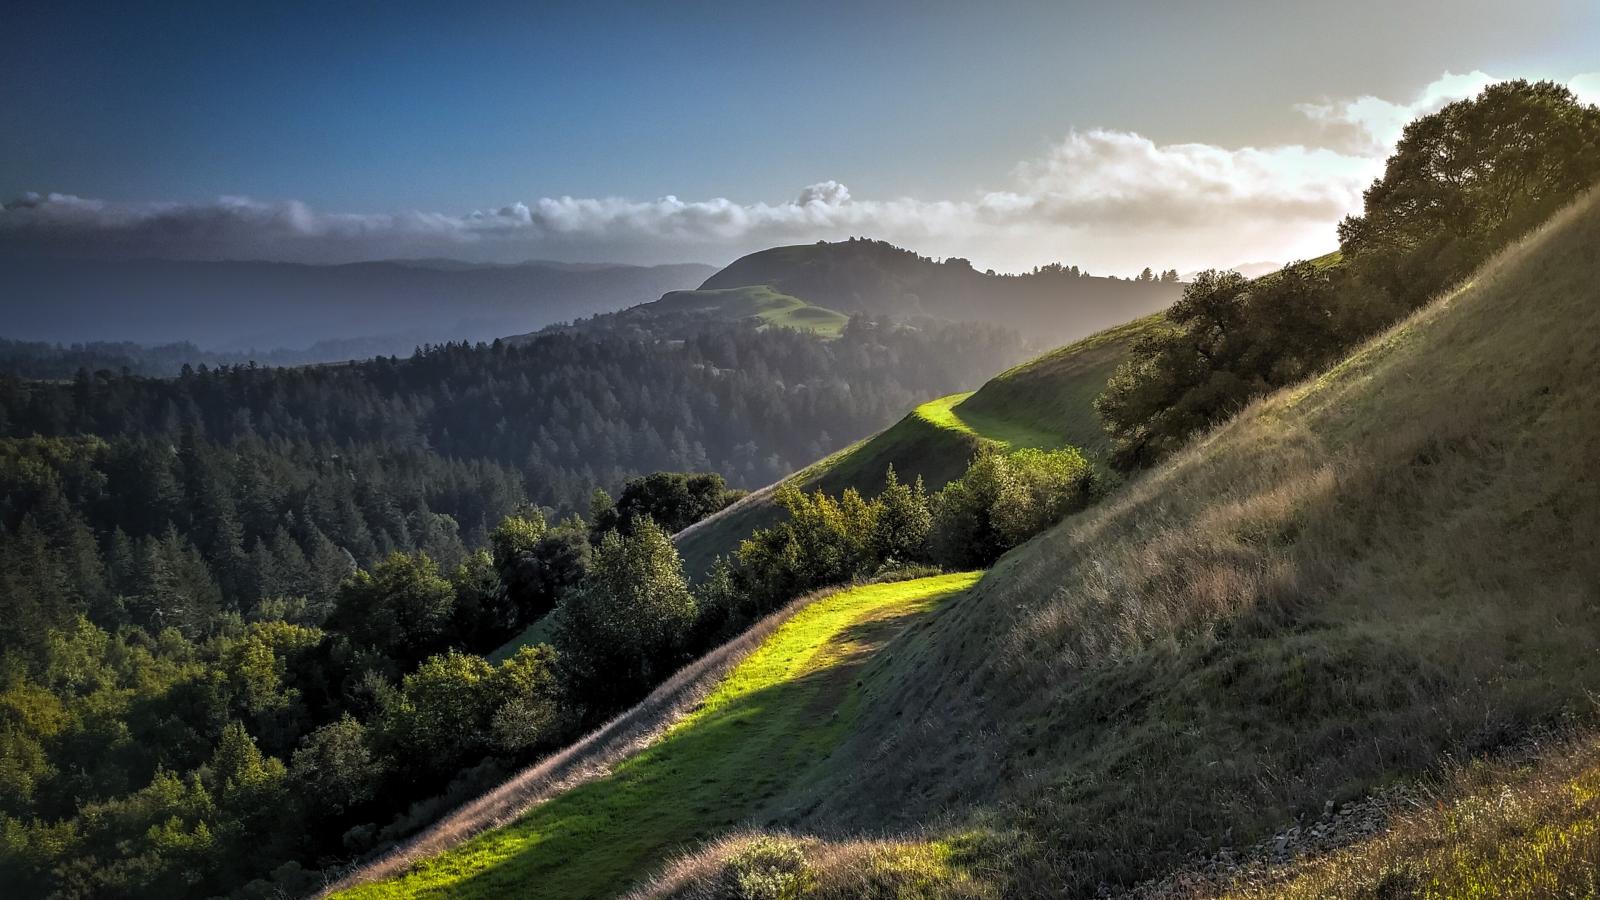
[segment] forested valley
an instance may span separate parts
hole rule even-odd
[[[677,528],[892,420],[917,401],[975,384],[1027,354],[1017,334],[993,326],[855,318],[836,340],[746,324],[713,324],[685,341],[658,341],[564,333],[511,342],[422,346],[413,356],[313,367],[187,366],[173,379],[81,369],[71,381],[0,380],[0,650],[0,826],[5,842],[0,880],[66,896],[195,895],[253,884],[248,891],[306,891],[326,868],[386,846],[632,699],[735,622],[699,615],[662,527]],[[628,615],[567,625],[562,648],[603,644],[610,657],[530,647],[494,664],[483,657],[585,584],[588,596],[613,598]],[[644,628],[632,618],[654,608],[623,600],[677,597]],[[630,677],[584,678],[599,663],[624,666]],[[722,475],[641,475],[668,470]]]

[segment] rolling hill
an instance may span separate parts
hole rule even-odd
[[[1004,325],[1054,343],[1077,339],[1169,306],[1182,290],[1179,282],[1141,281],[1092,276],[1056,265],[1023,274],[1007,275],[976,271],[965,258],[937,261],[881,241],[854,239],[849,241],[777,247],[744,256],[705,280],[701,290],[721,290],[762,285],[814,305],[842,312],[907,317],[922,315],[955,320],[978,320]]]
[[[904,482],[921,477],[931,491],[960,476],[982,443],[1042,447],[1076,446],[1092,457],[1106,450],[1106,438],[1090,404],[1139,336],[1160,323],[1160,315],[1150,315],[1071,344],[1001,374],[973,393],[953,395],[925,403],[890,428],[844,449],[792,475],[783,481],[808,492],[820,489],[835,495],[851,487],[870,497],[882,488],[886,471],[891,464]],[[697,575],[707,570],[717,556],[731,552],[749,533],[777,522],[782,512],[773,499],[778,485],[768,486],[675,536],[687,572]]]
[[[814,332],[824,337],[838,337],[850,317],[833,310],[811,305],[795,297],[778,292],[766,284],[729,288],[670,291],[656,301],[629,308],[611,317],[613,326],[639,325],[656,334],[673,334],[675,321],[690,325],[683,331],[692,331],[697,323],[706,319],[725,321],[756,320],[764,327],[785,327]]]
[[[1248,843],[1389,783],[1433,773],[1448,760],[1494,753],[1542,727],[1593,728],[1597,664],[1600,489],[1590,463],[1600,448],[1600,256],[1600,197],[1592,195],[1462,285],[1366,345],[1322,377],[1269,396],[1101,505],[1066,521],[1005,557],[962,601],[930,619],[923,648],[835,754],[837,778],[815,792],[816,806],[781,821],[786,827],[844,842],[805,851],[823,869],[850,858],[848,837],[927,828],[932,847],[978,827],[993,841],[973,870],[996,872],[999,893],[1088,895],[1181,869],[1193,855]],[[1494,829],[1514,819],[1510,812],[1454,825],[1481,862],[1503,849],[1518,863],[1495,870],[1518,878],[1523,897],[1554,893],[1536,822],[1527,841]],[[1424,840],[1405,859],[1415,877],[1431,878]],[[1581,804],[1552,818],[1552,829],[1594,820]],[[689,867],[712,875],[745,844]],[[1357,867],[1347,887],[1387,895]],[[1593,845],[1556,840],[1549,862]]]
[[[645,897],[742,897],[740,885],[769,884],[786,896],[1095,896],[1182,871],[1196,859],[1258,840],[1385,786],[1434,774],[1449,760],[1496,754],[1551,726],[1587,733],[1596,725],[1600,488],[1591,464],[1600,451],[1600,195],[1591,195],[1455,289],[1368,343],[1321,377],[1272,394],[1109,498],[1016,549],[977,582],[908,581],[871,599],[852,591],[804,608],[834,624],[775,630],[732,676],[636,756],[582,787],[365,893],[370,896],[468,894],[510,884],[558,897],[614,893],[627,880]],[[1456,893],[1543,895],[1581,889],[1594,870],[1591,755],[1549,775],[1550,801],[1509,772],[1499,806],[1475,813],[1471,791],[1453,806],[1396,820],[1392,843],[1329,854],[1297,884],[1304,895],[1407,895],[1407,884],[1460,885]],[[873,656],[841,690],[811,669],[865,644]],[[735,737],[718,763],[717,734],[748,734],[759,749],[762,726],[780,721],[787,740],[751,761]],[[960,434],[972,427],[960,413],[976,396],[923,411],[922,420]],[[874,607],[893,617],[901,599],[918,604],[914,623],[890,635],[867,626]],[[670,865],[662,848],[726,835]],[[535,880],[559,840],[564,871]],[[776,763],[800,734],[802,765]],[[957,591],[957,602],[915,601]]]

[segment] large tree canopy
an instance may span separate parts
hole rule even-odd
[[[1401,304],[1417,304],[1472,271],[1493,252],[1540,223],[1600,178],[1600,107],[1582,103],[1562,84],[1518,80],[1491,85],[1475,98],[1458,101],[1408,124],[1383,174],[1365,193],[1363,214],[1347,218],[1340,226],[1341,247],[1369,285],[1387,290]]]
[[[1148,465],[1176,449],[1196,433],[1227,418],[1253,398],[1318,372],[1354,345],[1466,277],[1494,253],[1538,225],[1600,179],[1600,107],[1580,103],[1566,87],[1548,82],[1514,81],[1492,85],[1475,98],[1459,101],[1408,125],[1383,174],[1365,193],[1363,214],[1347,218],[1340,226],[1341,262],[1298,263],[1252,282],[1235,273],[1202,273],[1166,314],[1166,326],[1143,339],[1094,404],[1115,442],[1115,461],[1123,467]]]

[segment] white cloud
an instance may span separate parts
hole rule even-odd
[[[1600,72],[1581,74],[1575,77],[1569,82],[1568,86],[1582,101],[1592,104],[1600,104]]]
[[[1491,84],[1504,80],[1479,70],[1461,74],[1447,72],[1426,86],[1407,102],[1396,102],[1368,95],[1352,99],[1299,104],[1295,108],[1312,119],[1329,127],[1336,138],[1342,138],[1361,152],[1372,154],[1387,154],[1399,139],[1406,124],[1421,116],[1430,114],[1455,101],[1475,96]],[[1581,101],[1600,104],[1600,72],[1576,75],[1566,84]]]
[[[1371,160],[1300,146],[1232,150],[1200,144],[1161,145],[1134,133],[1096,130],[1070,134],[1041,158],[1016,166],[1009,187],[951,200],[855,199],[847,186],[832,180],[805,186],[791,202],[742,204],[723,197],[689,202],[671,195],[646,202],[614,198],[545,198],[454,216],[440,213],[350,214],[320,212],[298,202],[270,203],[232,196],[201,204],[117,204],[65,194],[30,195],[0,210],[0,245],[57,251],[210,258],[271,257],[312,262],[422,254],[509,260],[543,255],[590,259],[721,259],[777,243],[867,235],[882,237],[937,255],[963,255],[983,264],[1011,270],[1057,259],[1094,265],[1099,271],[1136,271],[1145,264],[1181,265],[1204,250],[1183,251],[1185,259],[1158,258],[1162,245],[1208,246],[1223,235],[1249,233],[1257,222],[1273,223],[1275,230],[1316,230],[1327,243],[1333,222],[1359,199],[1360,187],[1374,174]]]
[[[1020,165],[1017,171],[1024,193],[1053,219],[1074,224],[1107,223],[1173,224],[1201,226],[1214,222],[1216,216],[1325,221],[1349,209],[1375,171],[1372,159],[1297,145],[1232,149],[1197,143],[1160,145],[1136,133],[1095,130],[1071,134],[1040,159]]]
[[[438,256],[506,260],[535,257],[650,262],[692,259],[716,262],[773,244],[861,235],[885,238],[930,254],[966,256],[979,265],[1014,270],[1057,259],[1107,273],[1132,273],[1146,265],[1192,269],[1252,259],[1306,258],[1332,248],[1337,220],[1359,208],[1361,190],[1382,170],[1382,161],[1407,121],[1480,90],[1494,78],[1475,71],[1443,76],[1402,102],[1368,97],[1303,104],[1296,109],[1327,126],[1328,146],[1287,145],[1233,148],[1197,143],[1160,144],[1138,133],[1105,129],[1072,131],[1038,158],[1019,163],[992,188],[942,200],[858,197],[845,185],[829,179],[806,186],[789,202],[742,202],[720,197],[702,200],[548,197],[459,215],[414,211],[385,214],[349,214],[318,211],[302,203],[224,197],[210,203],[119,204],[65,194],[29,195],[0,209],[0,250],[326,261],[403,256]],[[1588,98],[1600,95],[1600,73],[1575,77],[1573,89]]]
[[[1499,80],[1479,70],[1463,74],[1446,73],[1425,87],[1407,102],[1396,102],[1368,95],[1352,99],[1299,104],[1296,109],[1314,120],[1338,129],[1346,129],[1345,137],[1354,141],[1358,149],[1367,153],[1387,153],[1395,145],[1407,123],[1420,116],[1434,113],[1451,102],[1473,96],[1489,85]]]

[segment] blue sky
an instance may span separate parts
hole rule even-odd
[[[1447,73],[1571,80],[1600,70],[1600,3],[1555,1],[1422,3],[867,3],[499,4],[501,3],[39,4],[8,10],[7,51],[0,55],[0,200],[57,194],[78,202],[51,222],[77,222],[93,206],[100,227],[143,228],[125,247],[165,255],[330,259],[393,255],[723,262],[764,242],[875,233],[924,249],[1012,269],[1057,258],[1109,271],[1148,262],[1188,267],[1279,255],[1312,246],[1314,216],[1338,205],[1331,195],[1300,204],[1293,239],[1250,243],[1253,234],[1282,234],[1284,208],[1242,223],[1236,243],[1198,237],[1203,219],[1163,214],[1160,196],[1116,207],[1116,191],[1090,196],[1080,182],[1105,182],[1150,148],[1086,135],[1138,136],[1153,148],[1304,149],[1310,156],[1245,159],[1236,180],[1304,165],[1351,182],[1369,176],[1349,160],[1382,154],[1360,144],[1360,123],[1305,112],[1368,97],[1409,108]],[[1018,216],[1019,201],[1064,189],[1077,198],[1071,214]],[[42,207],[31,200],[6,211],[12,230]],[[813,184],[814,215],[785,212]],[[1239,167],[1239,158],[1200,156],[1201,164]]]

